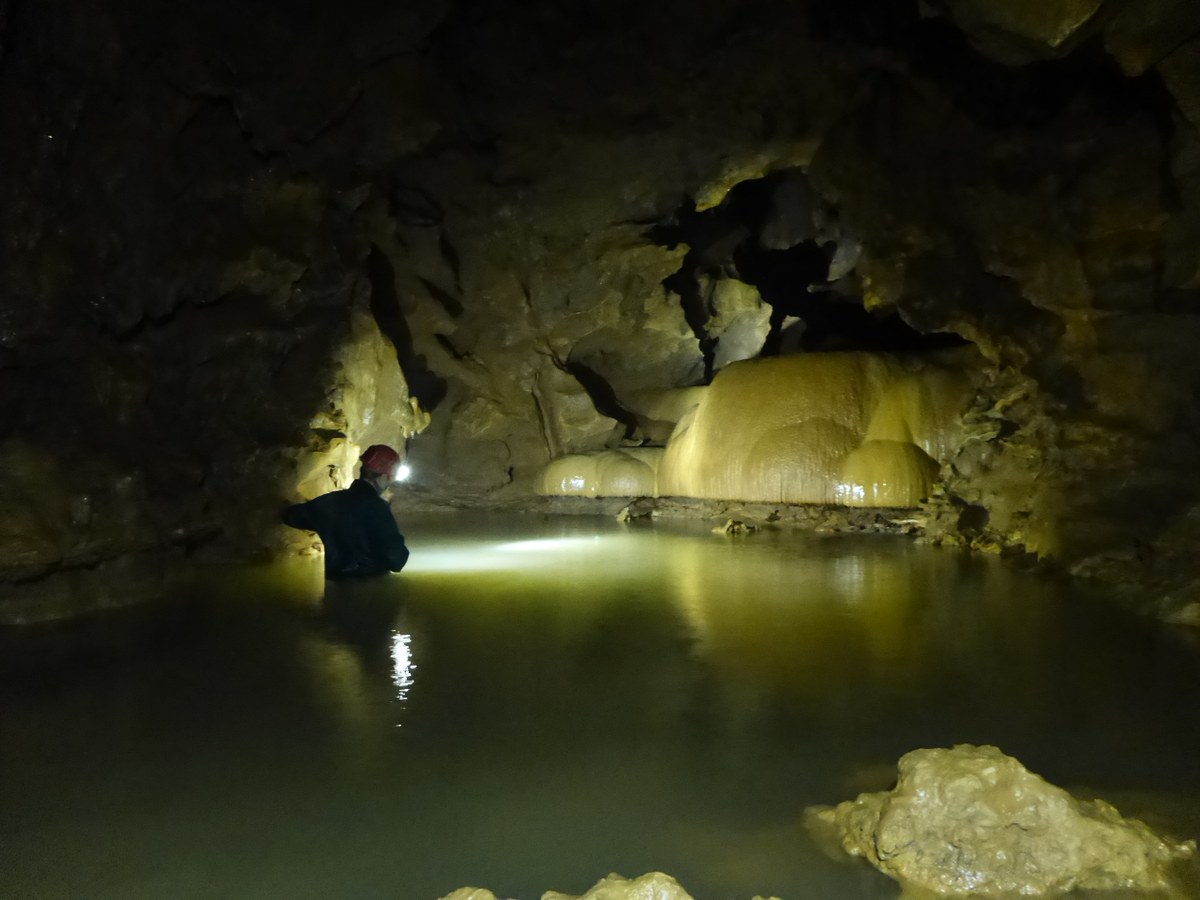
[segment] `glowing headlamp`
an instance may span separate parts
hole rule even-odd
[[[402,462],[397,465],[393,475],[393,481],[404,481],[408,479],[411,474],[411,467],[406,463]]]

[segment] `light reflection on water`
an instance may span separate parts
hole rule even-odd
[[[405,522],[413,562],[400,576],[324,589],[317,559],[229,573],[150,642],[81,657],[67,674],[26,669],[0,699],[0,896],[40,898],[436,898],[463,884],[487,885],[503,897],[536,898],[547,888],[580,893],[607,872],[670,871],[698,898],[895,898],[896,886],[862,864],[832,859],[811,843],[800,822],[804,807],[886,787],[897,757],[914,747],[993,742],[1057,784],[1102,793],[1125,811],[1192,837],[1200,830],[1200,732],[1189,705],[1198,670],[1195,660],[1148,631],[1065,598],[1054,584],[894,539],[808,537],[769,532],[727,538],[698,525],[432,516]]]
[[[420,574],[445,573],[456,575],[466,572],[510,571],[528,571],[540,568],[561,568],[566,556],[584,560],[589,554],[606,551],[601,542],[611,544],[618,539],[615,535],[531,539],[518,541],[455,543],[429,546],[419,558],[412,559],[405,572],[409,577]]]

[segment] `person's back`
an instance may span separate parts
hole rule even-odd
[[[376,444],[363,454],[361,475],[346,489],[332,492],[285,509],[281,519],[290,526],[316,532],[325,546],[325,570],[328,578],[371,576],[400,571],[408,560],[409,552],[388,504],[381,495],[399,458],[392,449]]]

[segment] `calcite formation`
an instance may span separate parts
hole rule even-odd
[[[861,354],[810,354],[740,363],[723,369],[708,390],[694,394],[696,405],[682,413],[666,448],[632,448],[560,457],[545,467],[540,493],[583,496],[674,496],[784,503],[831,503],[859,507],[913,507],[928,495],[940,465],[954,448],[970,385],[965,371],[949,366],[952,361],[908,363],[888,356]]]
[[[728,367],[714,382],[689,420],[680,423],[660,466],[659,493],[714,498],[740,498],[767,502],[834,503],[850,506],[913,506],[926,496],[937,472],[955,444],[971,386],[961,359],[906,361],[892,357],[861,354],[808,354]]]
[[[900,759],[897,785],[889,792],[865,794],[834,807],[809,810],[817,830],[833,829],[847,853],[862,857],[894,879],[943,895],[990,894],[1006,896],[1058,895],[1075,889],[1156,891],[1168,888],[1171,863],[1195,854],[1195,842],[1179,842],[1157,835],[1141,821],[1122,818],[1116,809],[1100,800],[1080,801],[1032,773],[995,747],[962,745],[949,749],[914,750]]]
[[[593,497],[657,497],[656,482],[658,464],[664,451],[660,448],[629,448],[622,450],[601,451],[595,454],[577,454],[565,456],[552,461],[544,470],[539,492],[546,495]]]

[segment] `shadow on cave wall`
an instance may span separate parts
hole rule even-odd
[[[396,350],[399,364],[411,396],[417,399],[422,409],[432,412],[447,395],[446,381],[429,368],[425,356],[415,351],[412,334],[401,308],[395,285],[396,276],[393,265],[379,247],[372,245],[366,261],[366,271],[371,287],[370,309],[380,330]]]

